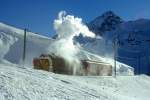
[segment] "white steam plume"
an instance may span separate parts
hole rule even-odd
[[[58,16],[58,19],[54,20],[54,28],[56,31],[56,35],[57,33],[58,37],[55,42],[50,45],[50,49],[49,49],[52,53],[56,53],[55,54],[64,58],[67,60],[72,62],[73,61],[78,59],[77,56],[77,54],[79,50],[79,46],[74,45],[73,40],[74,36],[79,36],[81,34],[84,36],[90,37],[94,38],[95,36],[95,34],[93,32],[89,31],[88,27],[84,24],[82,23],[82,19],[77,17],[75,17],[72,15],[66,15],[66,12],[65,11],[61,11]]]

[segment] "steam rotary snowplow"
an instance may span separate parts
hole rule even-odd
[[[72,64],[68,63],[64,58],[57,56],[54,54],[47,54],[49,55],[42,54],[40,57],[36,58],[33,59],[33,61],[34,69],[38,69],[52,72],[61,74],[74,75],[93,75],[97,76],[96,75],[102,76],[106,75],[104,76],[111,76],[112,74],[112,66],[110,64],[103,62],[94,61],[90,60],[80,60],[81,64],[80,65],[82,66],[76,66],[76,63]],[[76,70],[75,68],[77,67],[78,69]]]
[[[50,59],[51,58],[45,55],[42,55],[38,58],[34,58],[33,63],[35,69],[39,69],[47,71],[52,71],[52,60]]]

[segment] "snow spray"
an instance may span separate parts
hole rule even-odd
[[[55,21],[54,19],[54,28],[56,32],[57,36],[57,39],[51,44],[49,49],[51,53],[55,53],[58,56],[62,57],[66,60],[72,64],[76,62],[77,63],[80,64],[80,61],[78,57],[77,56],[78,52],[80,51],[80,47],[79,45],[75,45],[73,39],[75,36],[79,36],[81,33],[85,38],[85,36],[88,37],[95,38],[95,34],[89,30],[87,26],[84,24],[83,23],[81,18],[76,17],[72,15],[66,15],[66,12],[65,11],[61,11],[58,15],[58,17]],[[78,66],[77,64],[75,65]],[[76,67],[75,68],[76,70]]]

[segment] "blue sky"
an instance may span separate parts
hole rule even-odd
[[[114,11],[114,12],[125,20],[134,20],[140,18],[146,18],[150,19],[150,0],[0,0],[0,22],[2,22],[21,28],[26,28],[34,32],[39,33],[43,35],[50,36],[52,36],[55,32],[53,29],[53,20],[58,17],[57,16],[58,12],[64,10],[69,14],[72,14],[79,17],[83,18],[83,22],[88,22],[105,12],[105,11],[110,10]]]

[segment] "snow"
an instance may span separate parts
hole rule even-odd
[[[110,76],[106,77],[102,76],[71,76],[55,74],[54,73],[37,70],[34,70],[28,67],[24,68],[18,67],[18,65],[14,65],[8,64],[6,62],[0,64],[0,100],[77,100],[75,99],[82,100],[149,100],[150,88],[150,77],[149,77],[145,75],[135,76],[118,76],[115,78]]]

